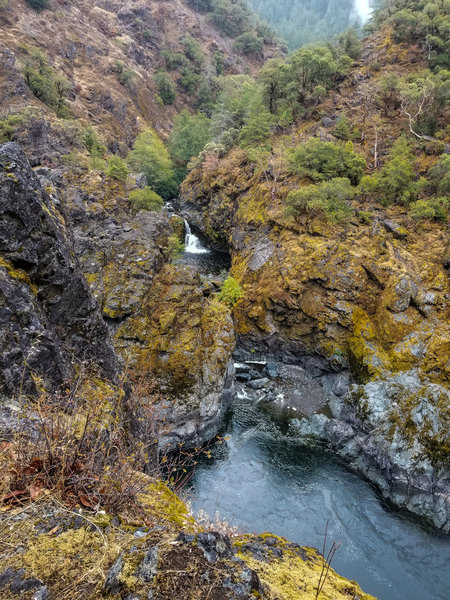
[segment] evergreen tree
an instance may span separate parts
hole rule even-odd
[[[190,115],[188,111],[184,110],[176,116],[173,129],[168,142],[169,149],[171,157],[175,165],[177,173],[177,178],[180,182],[187,175],[187,165],[191,158],[198,156],[210,138],[210,120],[203,114]]]
[[[176,185],[172,163],[167,150],[162,141],[152,129],[147,129],[138,135],[136,139],[132,150],[127,157],[127,164],[136,172],[143,172],[146,176],[151,188],[164,198],[167,199],[173,196],[176,191]]]
[[[260,95],[258,93],[250,104],[248,115],[243,126],[239,137],[240,145],[244,148],[262,146],[270,149],[270,143],[269,139],[271,131],[271,115],[265,108]]]

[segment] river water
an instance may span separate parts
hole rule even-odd
[[[450,600],[450,538],[429,529],[411,517],[385,505],[372,485],[347,469],[340,459],[323,447],[307,448],[286,433],[286,424],[271,412],[241,392],[226,416],[222,434],[228,439],[212,449],[212,459],[203,458],[197,466],[188,491],[194,513],[205,511],[213,521],[217,516],[244,531],[259,533],[269,531],[303,545],[322,548],[325,527],[328,520],[328,541],[342,542],[332,566],[345,577],[356,580],[364,590],[382,600]],[[215,276],[228,265],[226,257],[208,250],[187,226],[186,231],[186,252],[180,262],[195,265],[203,276]]]
[[[273,419],[250,400],[236,399],[223,433],[230,439],[214,448],[212,460],[201,459],[193,478],[190,493],[194,513],[205,511],[213,521],[217,516],[244,531],[259,533],[269,531],[300,544],[322,549],[326,521],[329,520],[328,541],[342,542],[332,565],[340,574],[357,581],[364,591],[384,600],[448,600],[450,596],[450,550],[449,539],[425,528],[414,520],[387,507],[370,484],[352,472],[333,454],[321,448],[307,448],[285,435]]]

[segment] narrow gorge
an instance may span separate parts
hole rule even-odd
[[[381,0],[376,2],[217,0],[0,0],[0,511],[0,597],[9,600],[101,599],[122,600],[371,600],[447,600],[449,591],[450,531],[450,245],[448,215],[450,207],[448,1]]]

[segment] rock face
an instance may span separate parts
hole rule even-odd
[[[220,425],[221,419],[232,394],[233,371],[230,365],[231,354],[234,348],[234,333],[230,310],[216,299],[203,297],[200,277],[196,271],[189,267],[178,265],[166,265],[155,278],[152,287],[142,296],[139,308],[118,326],[115,337],[117,350],[128,359],[130,368],[143,376],[149,375],[156,379],[161,395],[167,400],[159,405],[158,418],[161,423],[160,446],[173,446],[180,441],[190,445],[197,445],[215,436]]]
[[[430,223],[417,226],[402,207],[375,207],[369,223],[361,222],[356,215],[344,224],[336,225],[314,216],[302,217],[295,221],[284,216],[286,193],[300,184],[288,173],[278,173],[278,183],[265,181],[253,172],[241,151],[233,151],[220,162],[209,161],[192,172],[182,186],[181,210],[217,242],[228,245],[232,258],[232,274],[244,289],[244,295],[234,307],[233,313],[240,346],[310,370],[313,377],[334,373],[333,377],[349,373],[359,386],[333,420],[320,414],[301,424],[299,435],[315,433],[331,443],[357,469],[378,485],[385,497],[419,515],[429,517],[437,527],[448,530],[450,489],[448,454],[448,385],[450,378],[450,329],[449,282],[446,267],[448,232],[445,225]],[[413,413],[396,415],[394,391],[398,389]],[[341,405],[347,387],[343,387],[331,403],[335,409]],[[257,380],[248,387],[267,387],[266,383]],[[368,394],[368,400],[356,402],[355,398]]]
[[[64,218],[41,185],[20,148],[13,142],[0,147],[0,261],[1,295],[0,392],[5,395],[15,394],[20,390],[33,394],[38,386],[52,390],[74,375],[75,366],[84,361],[95,366],[101,376],[113,379],[117,372],[117,363],[106,326],[102,320],[97,305],[90,292],[79,265],[71,249],[70,233],[65,229]]]
[[[364,385],[354,385],[344,400],[330,402],[334,418],[328,418],[324,414],[293,421],[293,431],[307,442],[316,439],[329,443],[350,465],[377,485],[383,496],[398,506],[431,520],[435,526],[446,532],[450,531],[450,507],[449,496],[450,482],[448,452],[450,415],[450,393],[442,386],[422,382],[415,371],[393,375],[389,378],[374,381]]]

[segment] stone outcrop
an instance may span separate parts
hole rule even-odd
[[[117,362],[109,337],[109,333],[72,250],[70,236],[66,229],[63,215],[41,185],[20,148],[13,142],[0,147],[0,243],[1,315],[0,392],[5,395],[15,395],[19,390],[33,394],[39,389],[53,390],[74,375],[76,367],[85,362],[96,368],[101,377],[114,378],[117,372]]]
[[[118,326],[115,336],[116,349],[129,361],[129,368],[135,373],[154,378],[165,401],[159,404],[158,419],[161,424],[160,446],[173,446],[183,441],[188,445],[198,445],[214,437],[219,429],[222,417],[232,395],[232,368],[230,364],[231,354],[234,348],[234,329],[229,309],[214,298],[204,298],[199,274],[192,268],[180,265],[166,265],[155,278],[153,284],[141,298],[139,308]]]
[[[351,373],[357,391],[330,422],[324,415],[314,416],[298,430],[300,435],[318,430],[319,436],[328,441],[360,472],[376,483],[386,497],[417,514],[430,518],[437,527],[448,530],[449,522],[448,419],[448,386],[450,375],[450,315],[448,274],[445,268],[449,234],[445,225],[428,222],[417,225],[400,206],[374,206],[368,223],[358,218],[358,206],[345,224],[336,225],[316,216],[300,216],[297,221],[284,217],[285,195],[299,183],[287,172],[280,176],[276,185],[253,172],[241,151],[233,151],[220,162],[210,161],[193,171],[181,187],[180,210],[217,243],[228,245],[232,259],[232,273],[245,291],[233,310],[239,345],[303,368],[308,364],[312,375],[327,386],[327,374]],[[410,398],[411,410],[433,416],[421,423],[420,417],[395,416],[393,390],[402,388],[401,397]],[[366,386],[376,385],[383,401],[369,392],[368,415],[373,411],[378,418],[362,417],[361,404],[354,399],[367,393]],[[344,403],[331,396],[335,407]],[[378,401],[384,403],[383,411],[376,408]]]

